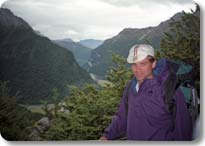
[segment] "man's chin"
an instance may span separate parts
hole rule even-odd
[[[145,79],[142,77],[137,77],[135,76],[138,81],[143,81]]]
[[[137,79],[137,81],[140,85],[142,83],[144,79]]]

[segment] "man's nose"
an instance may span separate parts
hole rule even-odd
[[[141,69],[141,68],[139,64],[135,64],[135,67],[134,67],[136,71],[142,70]]]

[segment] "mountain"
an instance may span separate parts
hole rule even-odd
[[[84,46],[89,48],[94,49],[101,45],[103,42],[104,41],[92,39],[84,39],[86,40],[81,40],[77,43],[79,43]]]
[[[8,9],[2,8],[0,8],[0,19],[1,17],[0,21],[1,19],[0,24],[2,26],[6,26],[4,27],[8,29],[11,28],[15,28],[13,29],[17,28],[32,29],[24,20],[19,17],[14,17],[13,13]]]
[[[22,19],[16,16],[8,9],[0,8],[0,71],[0,81],[9,81],[9,87],[13,96],[17,96],[17,100],[20,102],[29,103],[38,103],[42,100],[51,100],[50,96],[51,91],[55,88],[57,88],[59,92],[61,97],[65,96],[67,93],[67,89],[66,85],[81,85],[87,82],[92,82],[92,80],[87,72],[79,66],[74,57],[72,53],[66,49],[55,44],[47,38],[42,36],[37,35],[31,27]]]
[[[84,46],[80,44],[73,41],[71,40],[73,39],[63,39],[59,40],[54,40],[52,41],[60,46],[65,48],[73,53],[75,58],[80,66],[82,66],[86,63],[87,63],[91,53],[91,49]]]
[[[179,20],[181,17],[182,13],[177,13],[170,19],[159,24],[158,26],[154,27],[140,28],[142,29],[136,28],[126,28],[123,30],[117,35],[112,38],[105,40],[104,43],[92,51],[91,56],[89,59],[88,63],[84,65],[84,68],[89,72],[102,77],[104,78],[106,74],[108,69],[114,65],[112,62],[112,54],[118,54],[124,57],[128,56],[129,49],[134,45],[138,43],[148,43],[152,44],[155,49],[159,49],[160,45],[160,42],[163,36],[164,32],[168,31],[169,29],[169,24],[171,21],[171,19]]]

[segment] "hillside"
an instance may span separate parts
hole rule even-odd
[[[0,71],[0,80],[5,81],[9,81],[9,86],[12,94],[18,97],[18,101],[26,103],[38,103],[42,100],[50,100],[49,98],[51,91],[56,87],[59,91],[62,98],[67,92],[67,88],[66,85],[81,85],[86,82],[92,82],[92,81],[88,73],[80,67],[74,58],[72,53],[64,48],[57,45],[51,42],[48,38],[37,35],[33,30],[24,20],[20,18],[15,16],[10,10],[1,8],[0,11]]]
[[[113,66],[112,61],[112,54],[119,54],[123,56],[123,57],[127,57],[129,50],[134,44],[141,43],[148,43],[154,46],[155,49],[159,49],[160,45],[160,42],[164,34],[165,31],[166,33],[169,29],[169,24],[171,21],[171,19],[168,20],[163,22],[158,25],[158,26],[154,27],[140,28],[142,29],[136,28],[126,28],[123,30],[117,35],[112,38],[105,40],[104,43],[92,51],[91,56],[89,59],[89,62],[83,67],[89,72],[95,74],[104,78],[106,74],[108,69],[112,66]],[[171,18],[176,20],[180,19],[180,18],[182,14],[181,13],[177,13]]]
[[[60,40],[54,40],[52,41],[62,47],[63,47],[72,52],[76,60],[80,66],[82,66],[86,63],[87,63],[91,53],[91,49],[73,41],[70,39],[64,39]]]

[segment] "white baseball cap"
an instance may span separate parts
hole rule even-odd
[[[134,63],[144,60],[148,55],[154,57],[154,50],[152,46],[144,44],[139,44],[135,45],[130,49],[129,54],[127,58],[127,62],[131,64]]]

